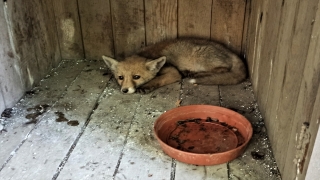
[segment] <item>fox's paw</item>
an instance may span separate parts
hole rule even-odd
[[[147,94],[154,90],[156,88],[152,87],[139,87],[141,88],[137,88],[136,91],[138,93],[143,94]]]

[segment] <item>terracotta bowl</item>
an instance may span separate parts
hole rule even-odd
[[[154,128],[154,133],[164,152],[173,158],[185,163],[197,165],[212,165],[225,163],[234,159],[243,153],[248,143],[252,136],[252,127],[249,121],[243,116],[238,113],[228,109],[216,106],[206,105],[188,105],[175,108],[164,113],[155,121]]]

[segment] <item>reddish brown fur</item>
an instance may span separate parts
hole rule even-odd
[[[162,42],[146,48],[136,55],[127,58],[123,61],[119,62],[111,58],[103,57],[106,63],[114,73],[115,77],[124,76],[124,80],[117,79],[123,91],[131,88],[130,93],[136,92],[136,87],[142,91],[149,91],[157,88],[180,80],[181,76],[180,73],[187,77],[194,78],[190,80],[191,83],[204,84],[224,85],[227,84],[237,84],[246,78],[246,70],[244,64],[240,58],[222,45],[212,41],[193,39],[180,39],[176,40],[171,40]],[[140,79],[134,79],[134,75],[139,75]],[[154,66],[153,70],[149,69]],[[163,66],[165,62],[167,64]]]

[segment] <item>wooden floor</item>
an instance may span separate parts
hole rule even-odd
[[[248,179],[253,180],[280,179],[267,136],[265,127],[252,93],[250,81],[233,86],[197,86],[182,82],[163,87],[149,94],[143,95],[139,94],[127,95],[121,94],[117,85],[108,72],[102,61],[63,61],[58,68],[53,70],[41,82],[39,86],[28,92],[24,98],[12,108],[12,113],[9,108],[0,120],[0,180],[38,180],[54,179],[69,180],[92,179],[96,180],[105,179],[109,180],[116,179],[142,180],[147,179],[193,180],[208,179]],[[191,104],[208,104],[228,107],[246,116],[251,122],[254,128],[254,134],[245,153],[240,157],[228,163],[214,166],[198,166],[185,164],[175,160],[163,153],[153,134],[153,124],[157,117],[164,112],[179,105],[188,105]],[[261,152],[263,159],[254,159],[251,154],[255,152]]]

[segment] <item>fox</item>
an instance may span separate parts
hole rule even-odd
[[[120,61],[113,58],[103,55],[102,58],[105,63],[110,70],[120,86],[121,92],[125,94],[131,94],[136,92],[141,93],[148,93],[160,87],[180,81],[184,78],[188,79],[189,83],[193,84],[208,85],[231,85],[241,83],[247,76],[245,65],[241,58],[223,45],[212,40],[189,38],[166,40],[146,47],[136,54],[129,56]]]

